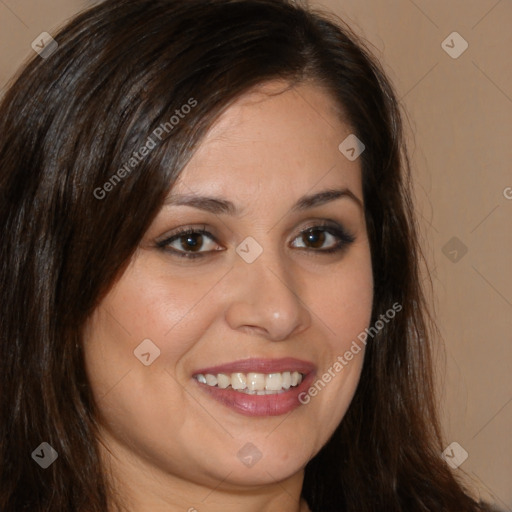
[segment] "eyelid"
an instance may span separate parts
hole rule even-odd
[[[326,219],[318,219],[312,220],[306,222],[305,226],[300,228],[299,234],[300,234],[311,229],[318,228],[331,228],[341,230],[348,234],[348,230],[344,227],[342,223]]]
[[[200,234],[206,236],[219,245],[221,245],[218,241],[215,235],[212,234],[210,230],[206,228],[204,224],[199,227],[190,225],[177,228],[164,236],[162,239],[157,239],[155,243],[160,247],[164,247],[174,240],[179,238],[180,236],[184,236],[190,234]]]
[[[198,225],[185,225],[174,229],[162,236],[155,240],[156,245],[163,245],[169,242],[170,239],[183,235],[193,233],[197,233],[204,234],[217,241],[215,236],[207,229],[206,224],[202,224]]]
[[[307,222],[305,226],[300,229],[298,235],[313,229],[324,229],[327,231],[331,230],[342,235],[344,239],[354,241],[356,237],[355,233],[351,230],[346,227],[344,223],[328,219],[318,219],[316,220],[312,220]]]

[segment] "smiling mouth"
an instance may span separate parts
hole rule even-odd
[[[193,377],[199,382],[213,388],[228,389],[251,395],[264,395],[281,394],[287,392],[289,389],[297,387],[303,380],[304,374],[297,371],[284,371],[286,372],[268,373],[258,373],[254,372],[244,373],[237,372],[233,373],[203,374],[197,374]]]
[[[290,357],[278,358],[258,358],[254,357],[208,367],[198,368],[191,375],[192,379],[207,396],[240,414],[252,417],[267,417],[287,414],[295,409],[304,405],[298,397],[308,389],[316,375],[316,365],[311,362]]]

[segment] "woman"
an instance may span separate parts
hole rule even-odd
[[[409,190],[409,173],[396,98],[382,70],[347,27],[289,2],[274,0],[108,0],[76,17],[54,37],[59,47],[31,60],[12,85],[1,104],[1,271],[2,297],[0,365],[4,377],[0,398],[2,420],[0,508],[5,512],[18,511],[309,511],[485,511],[467,494],[440,456],[443,447],[436,413],[429,346],[430,330],[418,270],[420,257]]]

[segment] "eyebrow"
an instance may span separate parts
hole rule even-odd
[[[215,214],[223,214],[237,216],[242,212],[231,201],[214,197],[207,197],[190,194],[185,195],[179,194],[174,194],[167,197],[163,205],[176,206],[189,206]],[[348,198],[352,200],[362,209],[364,209],[362,201],[348,188],[340,189],[328,189],[314,194],[301,196],[291,209],[292,212],[298,212],[317,207],[332,201],[343,198]]]

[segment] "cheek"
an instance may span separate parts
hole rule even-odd
[[[132,266],[111,290],[89,320],[84,333],[84,350],[87,375],[100,412],[102,423],[108,432],[115,432],[114,437],[135,443],[142,450],[148,450],[156,460],[171,431],[175,437],[190,430],[190,426],[184,427],[189,418],[183,415],[183,411],[196,407],[185,392],[181,375],[176,369],[187,356],[207,329],[214,315],[212,305],[202,300],[213,283],[201,280],[193,283],[191,279],[181,280],[177,277],[138,270],[139,266]],[[149,353],[150,365],[144,365],[145,353]],[[193,410],[202,418],[205,412]],[[186,435],[181,444],[187,446]]]
[[[212,304],[207,308],[201,307],[204,298],[214,281],[212,276],[205,280],[192,280],[156,272],[137,265],[130,268],[104,299],[90,320],[85,338],[91,353],[93,349],[102,355],[105,365],[109,360],[117,365],[124,360],[130,363],[136,362],[134,352],[143,340],[150,339],[160,351],[159,363],[174,366],[173,362],[189,349],[205,330],[209,321],[208,311],[212,311]],[[201,314],[196,314],[200,308]]]
[[[304,397],[315,410],[315,416],[322,421],[323,433],[332,433],[344,416],[349,406],[358,384],[364,359],[365,345],[359,337],[370,324],[373,299],[373,279],[370,253],[367,246],[361,245],[340,267],[339,271],[335,272],[319,286],[314,289],[310,304],[315,304],[314,309],[319,312],[319,325],[323,324],[326,335],[321,357],[322,365],[313,384],[308,391],[308,396]]]
[[[373,299],[373,279],[370,252],[367,244],[361,243],[342,264],[338,270],[331,273],[323,282],[323,286],[318,286],[313,289],[314,301],[317,306],[317,310],[321,312],[321,318],[329,329],[329,332],[333,335],[330,339],[330,345],[342,350],[348,341],[353,339],[368,326],[371,318]]]

